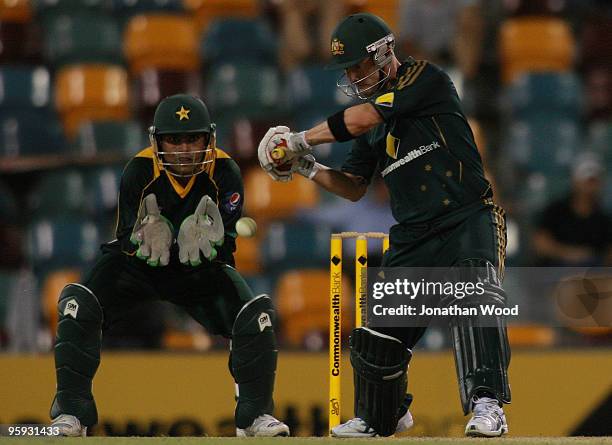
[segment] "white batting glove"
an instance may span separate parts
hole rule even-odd
[[[292,167],[291,171],[299,174],[309,179],[312,179],[319,169],[315,158],[312,154],[308,154],[294,159],[292,163]]]
[[[171,223],[161,215],[156,198],[155,194],[149,194],[144,199],[139,209],[137,220],[134,226],[130,239],[131,242],[139,246],[136,255],[139,259],[146,260],[148,265],[155,267],[159,265],[164,266],[168,265],[170,254],[170,248],[173,238],[173,228]]]
[[[291,179],[290,168],[290,162],[296,158],[304,156],[312,152],[312,148],[306,141],[305,136],[305,132],[293,133],[288,127],[280,126],[270,128],[258,146],[258,157],[262,168],[276,181],[286,181]]]
[[[195,266],[201,264],[200,251],[207,260],[212,261],[218,255],[215,247],[223,244],[224,238],[224,228],[222,219],[218,208],[214,201],[207,195],[204,195],[199,203],[193,215],[188,216],[181,224],[177,240],[179,247],[179,259],[182,264],[188,264]]]
[[[282,137],[286,142],[287,147],[289,151],[294,155],[289,157],[291,158],[293,157],[304,156],[312,153],[313,149],[306,141],[306,131],[296,133],[290,132],[283,133]]]

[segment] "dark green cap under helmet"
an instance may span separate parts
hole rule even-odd
[[[331,42],[332,61],[325,68],[330,70],[337,69],[345,69],[358,63],[372,54],[366,47],[393,33],[388,25],[378,16],[368,13],[359,13],[348,16],[340,22],[332,33]]]
[[[165,134],[170,134],[211,132],[212,128],[210,115],[206,106],[202,100],[193,96],[185,94],[178,94],[164,98],[156,108],[151,133],[156,135]]]

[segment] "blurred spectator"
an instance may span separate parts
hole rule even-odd
[[[469,79],[475,76],[480,63],[483,34],[483,21],[479,0],[432,0],[428,1],[412,0],[403,0],[400,5],[400,14],[398,43],[401,52],[419,59],[426,59],[438,64],[448,67],[455,66],[465,78]]]
[[[606,264],[606,258],[610,258],[612,239],[612,221],[609,216],[605,214],[601,207],[600,201],[603,182],[604,170],[600,161],[596,156],[588,154],[576,159],[572,173],[572,187],[568,196],[559,201],[553,203],[545,209],[534,234],[534,246],[540,265],[555,266],[599,266]]]
[[[272,5],[276,8],[281,31],[279,39],[281,43],[280,58],[281,68],[287,72],[301,64],[314,62],[320,63],[330,58],[330,37],[335,26],[345,14],[344,2],[340,1],[316,0],[271,0]]]

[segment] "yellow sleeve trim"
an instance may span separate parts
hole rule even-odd
[[[375,104],[376,104],[387,107],[392,107],[394,102],[394,95],[393,91],[388,93],[384,94],[375,99]]]
[[[160,166],[158,165],[157,158],[151,145],[137,153],[133,158],[143,158],[152,159],[153,163],[153,180],[160,176]]]
[[[229,155],[224,151],[218,148],[216,148],[216,157],[220,159],[231,159],[231,156]]]
[[[410,67],[398,81],[397,90],[401,90],[406,87],[411,85],[415,82],[429,62],[425,61],[417,61],[414,65]]]
[[[149,158],[153,159],[154,157],[153,148],[150,146],[146,148],[137,153],[134,157],[138,158],[139,157],[145,158]]]

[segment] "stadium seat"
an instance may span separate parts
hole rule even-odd
[[[127,120],[130,116],[128,90],[128,76],[125,69],[116,65],[94,64],[65,65],[57,74],[55,81],[55,95],[56,107],[62,118],[66,134],[71,138],[75,136],[80,124],[86,121]]]
[[[551,16],[565,12],[569,2],[560,1],[560,2],[548,0],[516,0],[503,3],[506,14],[514,17],[523,16]]]
[[[595,67],[588,70],[585,74],[585,84],[587,108],[588,117],[590,121],[602,120],[604,121],[612,119],[612,67]]]
[[[612,122],[600,121],[602,122],[596,122],[590,125],[588,131],[587,144],[588,150],[599,154],[605,161],[608,174],[611,178],[612,168]]]
[[[258,237],[246,238],[239,236],[236,240],[236,250],[235,255],[236,267],[239,272],[244,275],[254,275],[261,272],[260,252],[259,241]]]
[[[163,98],[178,93],[186,93],[197,96],[201,96],[201,84],[200,73],[197,71],[184,71],[167,69],[147,68],[137,74],[133,75],[135,79],[133,92],[136,99],[135,103],[136,111],[139,120],[147,125],[151,125],[156,107]]]
[[[603,67],[612,68],[612,61],[610,55],[612,52],[612,17],[605,15],[593,15],[586,20],[584,24],[581,39],[582,48],[581,49],[581,67],[588,72],[590,69]]]
[[[516,214],[523,220],[520,222],[529,227],[537,222],[537,218],[548,204],[562,198],[568,193],[570,184],[569,177],[569,169],[563,170],[559,167],[555,173],[529,172],[519,174],[519,184],[512,191],[515,195],[515,208]]]
[[[568,24],[561,19],[550,17],[525,17],[506,20],[500,28],[500,53],[502,76],[503,83],[509,83],[525,72],[540,72],[545,71],[564,72],[571,71],[576,50],[574,38]]]
[[[256,18],[259,14],[258,0],[183,0],[184,7],[194,15],[197,27],[199,33],[204,32],[207,28],[210,22],[216,19],[227,17],[238,18]]]
[[[22,249],[23,239],[23,230],[21,226],[22,217],[14,192],[2,182],[0,182],[0,246],[2,246],[2,255],[0,255],[0,270],[4,269],[17,269],[23,266],[23,254]]]
[[[348,6],[351,10],[356,9],[360,12],[368,12],[376,15],[380,17],[389,25],[392,30],[397,30],[399,14],[399,4],[400,0],[345,0]]]
[[[6,222],[15,221],[18,219],[19,213],[16,199],[14,194],[12,190],[4,183],[0,181],[0,222]]]
[[[0,64],[15,63],[27,63],[38,62],[40,59],[40,30],[36,23],[32,21],[33,13],[31,5],[28,0],[5,1],[0,2]]]
[[[104,12],[106,8],[106,0],[31,0],[31,3],[38,17],[44,20],[44,19],[57,14],[72,13],[93,12],[91,13]]]
[[[72,148],[74,152],[82,156],[91,156],[102,153],[116,154],[126,156],[133,156],[144,148],[148,146],[149,142],[144,127],[141,123],[131,120],[127,121],[109,121],[87,122],[83,123],[79,128],[75,141]]]
[[[79,216],[84,214],[86,210],[86,204],[87,198],[85,177],[82,171],[74,169],[60,169],[43,173],[39,181],[34,186],[28,199],[28,209],[31,217],[58,217],[64,215],[68,215]]]
[[[353,141],[349,141],[347,142],[340,142],[320,144],[314,147],[314,155],[317,160],[327,166],[334,168],[340,168],[351,149]],[[310,113],[297,113],[296,118],[296,128],[303,129],[308,129],[325,120],[331,114],[328,110],[327,114],[318,112]]]
[[[29,0],[17,0],[7,1],[5,0],[0,3],[0,22],[21,23],[27,23],[31,21],[33,14],[31,3]]]
[[[317,226],[301,224],[296,221],[270,223],[265,237],[260,244],[260,251],[265,271],[269,274],[278,274],[284,271],[301,268],[320,267],[327,264],[329,260],[329,249],[331,228],[323,225]]]
[[[20,63],[31,64],[39,64],[42,60],[42,31],[36,22],[13,22],[0,20],[0,64],[16,64]]]
[[[113,15],[124,24],[136,15],[154,13],[167,13],[172,12],[179,13],[184,11],[182,0],[110,0],[110,8]]]
[[[227,131],[229,126],[230,133],[228,145],[228,151],[236,162],[244,169],[258,164],[257,151],[259,143],[269,128],[277,125],[276,121],[261,119],[263,120],[242,118],[230,119],[226,123],[222,118],[221,122],[217,120],[217,131],[218,133]]]
[[[273,181],[260,167],[253,167],[246,172],[244,180],[245,190],[245,209],[247,213],[257,220],[267,221],[273,218],[291,217],[298,209],[311,208],[317,204],[319,195],[317,185],[313,182],[296,174],[292,181],[285,183]]]
[[[257,19],[237,18],[223,18],[211,23],[201,42],[201,57],[213,66],[223,62],[238,63],[253,63],[275,65],[277,60],[277,46],[276,37],[266,22]],[[249,42],[247,51],[244,43]]]
[[[101,242],[98,225],[91,221],[66,216],[55,219],[48,218],[36,220],[30,223],[27,233],[28,258],[35,271],[42,274],[55,269],[69,267],[84,268],[90,265],[98,253]]]
[[[51,80],[49,72],[47,68],[42,66],[31,67],[6,65],[0,67],[0,103],[0,110],[33,109],[40,109],[49,107],[51,100]]]
[[[65,12],[67,13],[53,15],[44,21],[45,39],[45,57],[52,64],[57,67],[68,64],[75,63],[121,63],[121,32],[118,24],[115,19],[108,15],[99,13],[95,14],[90,12],[84,13]]]
[[[61,126],[54,112],[48,111],[23,111],[17,110],[9,112],[0,112],[0,157],[14,158],[20,156],[30,156],[58,154],[63,152],[65,142]]]
[[[291,108],[296,112],[302,113],[304,112],[328,115],[334,110],[338,110],[350,106],[354,101],[346,95],[337,86],[339,75],[338,71],[324,70],[324,66],[306,66],[292,71],[288,74],[287,87],[287,95]]]
[[[120,165],[108,165],[89,168],[83,171],[85,178],[85,189],[86,193],[85,208],[90,215],[103,217],[111,215],[115,216],[118,199],[121,177],[124,167],[123,163]]]
[[[288,272],[280,276],[276,287],[275,294],[280,321],[282,338],[290,345],[296,347],[305,346],[310,349],[321,349],[326,345],[330,322],[329,317],[329,294],[330,278],[328,270],[314,269],[305,269]],[[344,320],[342,331],[345,338],[349,335],[353,325],[354,318],[352,310],[354,297],[350,280],[347,276],[343,276],[343,301],[342,305]]]
[[[253,117],[278,113],[281,99],[280,78],[277,68],[273,66],[250,64],[236,64],[226,63],[214,67],[207,80],[207,101],[214,113],[235,117]]]
[[[526,73],[518,77],[510,84],[505,93],[506,99],[504,103],[509,106],[512,119],[527,119],[544,114],[576,120],[580,118],[583,94],[580,79],[574,73]]]
[[[58,321],[58,310],[57,306],[60,293],[65,286],[70,283],[79,283],[81,276],[79,269],[71,268],[54,270],[46,275],[42,283],[41,290],[43,313],[45,319],[47,323],[52,337],[55,338]]]
[[[531,172],[540,172],[549,176],[560,175],[561,178],[565,178],[571,162],[578,150],[582,148],[581,136],[582,137],[580,126],[574,121],[566,119],[553,119],[546,115],[542,115],[525,121],[513,121],[508,128],[508,136],[504,144],[504,151],[511,156],[515,164]]]
[[[14,297],[15,293],[18,292],[17,285],[19,278],[19,271],[0,270],[0,332],[4,332],[6,325],[5,325],[7,318],[8,309],[10,300]]]
[[[193,19],[189,15],[166,14],[144,14],[135,16],[127,23],[124,33],[124,54],[127,60],[132,74],[139,74],[144,70],[150,68],[179,71],[197,71],[200,66],[197,44],[198,36]]]

